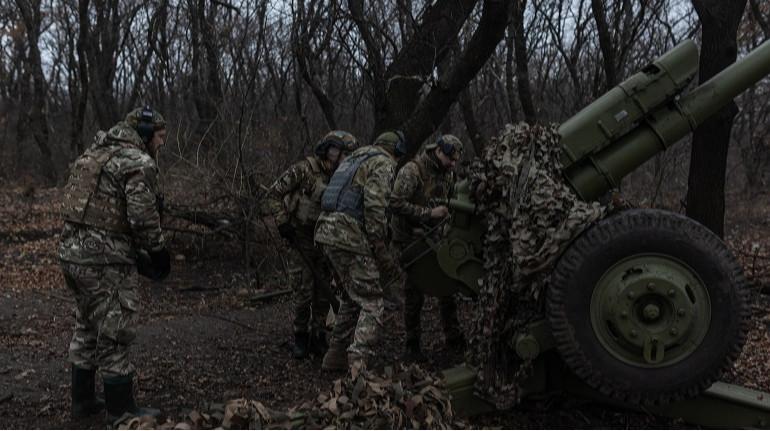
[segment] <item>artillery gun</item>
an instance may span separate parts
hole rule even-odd
[[[704,226],[684,216],[660,210],[637,209],[619,212],[588,227],[573,240],[554,266],[541,321],[534,322],[507,342],[520,358],[533,360],[534,372],[521,385],[526,397],[563,391],[685,419],[688,423],[722,427],[767,427],[770,423],[770,395],[715,380],[736,359],[744,344],[749,314],[748,289],[742,270],[724,243]],[[770,73],[770,41],[765,43],[703,84],[684,94],[698,70],[698,52],[694,42],[686,40],[593,102],[559,127],[564,179],[581,199],[591,202],[618,185],[623,177],[657,154],[674,145],[738,95]],[[458,293],[474,296],[485,275],[481,249],[485,227],[484,214],[477,214],[467,183],[460,183],[450,205],[454,213],[446,236],[436,243],[425,237],[408,249],[409,275],[424,292],[436,296]],[[491,405],[473,395],[475,371],[464,366],[443,371],[448,387],[454,396],[456,408],[470,413],[492,409]]]

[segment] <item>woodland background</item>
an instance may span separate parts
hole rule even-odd
[[[0,5],[0,346],[0,407],[0,428],[104,428],[103,421],[71,422],[69,418],[69,372],[66,356],[74,318],[71,295],[63,284],[57,256],[61,195],[69,164],[91,143],[96,130],[109,128],[133,108],[147,103],[164,114],[169,123],[169,139],[159,161],[168,206],[163,222],[174,258],[172,274],[163,284],[141,281],[142,320],[133,356],[138,366],[138,399],[176,415],[210,402],[245,396],[282,409],[329,388],[334,378],[319,371],[319,360],[291,360],[291,302],[288,296],[286,254],[269,217],[263,217],[259,205],[266,186],[331,128],[347,129],[366,144],[383,129],[403,128],[414,150],[440,132],[457,134],[466,144],[468,162],[509,122],[561,122],[680,41],[692,37],[701,49],[699,80],[703,81],[770,37],[770,3],[764,0],[388,0],[375,2],[360,0],[3,0]],[[622,182],[622,195],[639,207],[658,207],[688,214],[724,237],[752,282],[752,330],[743,354],[723,380],[770,392],[770,299],[761,293],[770,287],[769,104],[770,79],[765,78],[678,145],[652,159]],[[688,425],[639,413],[624,412],[567,398],[469,421],[470,427],[537,428],[668,428]],[[430,298],[425,309],[423,347],[432,361],[426,366],[435,372],[462,361],[444,352],[436,303]],[[403,344],[403,324],[397,320],[384,341],[386,359],[398,360]],[[470,316],[471,302],[461,302],[461,317]]]
[[[704,80],[770,36],[770,5],[760,0],[515,0],[366,1],[362,0],[261,0],[245,2],[210,0],[159,1],[77,0],[14,0],[1,3],[0,12],[0,184],[60,185],[66,178],[68,165],[90,142],[95,131],[108,128],[134,107],[148,104],[165,114],[170,124],[169,141],[161,163],[169,190],[195,190],[197,208],[225,198],[248,214],[263,185],[308,150],[327,129],[348,129],[364,143],[386,128],[400,127],[415,147],[439,131],[459,135],[477,153],[507,122],[560,122],[682,40],[693,37],[701,47],[700,80]],[[624,183],[625,192],[643,206],[663,206],[683,211],[723,235],[724,189],[731,195],[752,199],[767,188],[768,130],[767,78],[739,98],[737,107],[728,107],[694,134],[693,141],[657,157]]]

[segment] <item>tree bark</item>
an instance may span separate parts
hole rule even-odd
[[[531,124],[538,122],[537,114],[533,100],[530,84],[529,63],[528,65],[529,57],[527,47],[526,35],[524,27],[524,14],[526,7],[526,0],[514,0],[511,21],[511,27],[513,30],[513,42],[515,50],[515,55],[518,95],[526,121]]]
[[[17,0],[16,2],[25,25],[28,45],[28,59],[33,86],[31,106],[25,115],[28,119],[27,123],[32,129],[33,138],[41,155],[41,168],[46,179],[49,184],[56,184],[57,174],[49,144],[49,127],[47,113],[46,93],[47,89],[45,77],[43,73],[40,51],[38,45],[41,33],[42,15],[40,0]]]
[[[437,128],[462,90],[464,90],[485,63],[503,37],[511,15],[511,2],[504,0],[485,0],[482,15],[477,28],[462,54],[458,57],[458,61],[446,75],[439,78],[438,82],[421,102],[407,122],[403,126],[407,139],[410,154],[414,154],[419,147],[421,142],[425,139]]]
[[[591,0],[591,5],[594,18],[597,28],[600,49],[602,53],[603,64],[606,83],[604,90],[599,93],[603,93],[618,84],[618,75],[616,69],[616,57],[615,53],[604,6],[604,0]]]
[[[733,122],[738,110],[734,102],[721,110],[695,130],[693,137],[687,197],[687,215],[703,224],[722,238],[724,233],[726,162]],[[692,0],[702,26],[702,44],[700,56],[699,82],[704,82],[735,61],[737,56],[737,30],[746,5],[746,0]]]

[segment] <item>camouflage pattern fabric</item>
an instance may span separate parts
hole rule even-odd
[[[468,360],[479,369],[476,385],[477,393],[495,403],[498,408],[507,409],[518,402],[520,393],[517,383],[530,373],[531,364],[520,360],[507,343],[515,334],[525,330],[527,324],[542,317],[542,289],[548,284],[548,276],[557,258],[575,236],[607,213],[607,209],[596,202],[583,203],[562,179],[561,171],[559,137],[556,126],[532,126],[521,123],[514,126],[509,124],[499,137],[492,141],[481,157],[475,160],[470,174],[471,186],[478,213],[486,216],[487,230],[483,241],[486,276],[477,301]]]
[[[431,209],[436,206],[448,204],[449,198],[452,194],[455,180],[453,172],[443,169],[433,152],[422,152],[416,159],[406,163],[399,171],[396,177],[389,203],[392,214],[391,225],[394,242],[410,242],[424,234],[434,222],[430,217]]]
[[[331,264],[344,292],[330,342],[344,345],[353,336],[353,342],[348,349],[349,354],[360,357],[373,354],[373,348],[382,326],[383,310],[383,288],[389,289],[393,282],[399,283],[401,273],[394,255],[388,244],[387,209],[396,162],[389,152],[379,146],[366,146],[354,151],[351,158],[361,154],[384,154],[386,157],[370,157],[361,164],[352,179],[351,184],[362,189],[364,222],[360,222],[348,214],[337,212],[324,212],[320,215],[315,232],[315,241],[320,244]]]
[[[324,212],[320,215],[315,232],[315,239],[318,243],[332,246],[359,254],[368,255],[372,253],[372,248],[375,241],[388,241],[387,209],[395,170],[396,163],[392,156],[379,146],[365,146],[352,153],[351,157],[364,153],[378,152],[387,155],[387,157],[372,157],[362,163],[352,180],[352,185],[363,188],[364,224],[360,223],[351,216],[340,212]],[[378,256],[378,259],[392,259],[392,256]]]
[[[137,133],[124,122],[120,122],[105,134],[100,133],[89,150],[94,153],[115,151],[102,167],[97,189],[93,192],[93,196],[101,196],[99,201],[125,207],[125,224],[130,226],[130,232],[116,232],[100,226],[100,221],[90,219],[87,215],[81,224],[66,220],[61,236],[59,255],[61,261],[86,265],[123,264],[135,264],[136,248],[159,251],[164,245],[158,209],[158,169],[154,160],[145,152],[144,145]],[[65,189],[65,196],[62,205],[64,210],[80,205],[69,200],[69,190],[81,188],[73,178],[79,173],[73,171]],[[73,166],[78,167],[78,160]]]
[[[325,166],[322,160],[315,156],[311,156],[291,165],[271,186],[266,199],[266,206],[272,214],[277,225],[289,222],[295,229],[297,237],[295,243],[291,244],[291,273],[294,292],[294,333],[305,333],[312,329],[320,329],[325,327],[325,319],[328,312],[332,293],[331,288],[331,269],[321,250],[314,244],[313,233],[320,207],[320,196],[329,180],[329,173],[320,167]],[[308,208],[317,208],[317,212]]]
[[[398,172],[390,199],[390,206],[392,214],[391,223],[394,245],[401,250],[428,232],[436,221],[430,218],[431,209],[437,205],[447,204],[453,191],[455,178],[453,172],[442,168],[433,151],[436,148],[434,144],[431,149],[424,151],[415,159],[405,164]],[[423,293],[408,279],[403,283],[404,301],[404,315],[407,343],[419,341],[421,334],[421,314],[425,298]],[[439,306],[446,339],[455,339],[461,336],[454,297],[448,296],[439,298]],[[442,230],[436,230],[432,235],[433,239],[438,240]]]
[[[165,246],[160,224],[158,201],[158,169],[154,160],[146,153],[144,143],[133,128],[121,121],[107,132],[98,133],[94,143],[73,165],[62,205],[65,221],[60,240],[59,255],[66,282],[75,297],[77,306],[75,332],[70,345],[70,360],[76,365],[85,368],[98,367],[105,377],[131,374],[135,369],[128,359],[128,349],[135,336],[135,328],[139,308],[137,292],[138,276],[136,265],[137,250],[159,251]],[[100,220],[89,214],[89,202],[77,201],[85,194],[90,199],[94,198],[98,205],[111,204],[120,209],[124,224],[131,228],[126,232],[116,232],[105,228]],[[98,174],[97,182],[82,176],[79,169],[87,169]],[[95,160],[105,160],[102,166],[87,166]],[[78,209],[83,209],[78,222],[73,221]],[[101,157],[102,153],[110,153],[109,157]],[[94,190],[86,190],[89,184]],[[105,210],[93,214],[105,214]]]
[[[285,411],[271,409],[259,401],[242,398],[230,400],[224,403],[208,403],[199,409],[189,411],[180,418],[155,419],[149,416],[137,417],[127,415],[117,422],[117,429],[465,429],[468,425],[455,416],[451,399],[445,390],[440,377],[413,364],[409,366],[387,367],[382,374],[354,368],[346,377],[334,381],[331,388],[322,392],[312,399]]]
[[[325,329],[326,325],[325,321],[328,314],[333,293],[331,287],[331,269],[327,260],[322,251],[314,244],[312,236],[302,233],[298,233],[296,241],[292,246],[291,255],[292,267],[290,271],[293,279],[292,284],[294,291],[294,333],[305,333],[311,330],[320,330]],[[313,265],[312,269],[309,264]]]
[[[383,305],[383,292],[380,282],[380,274],[374,259],[371,255],[365,255],[359,254],[332,246],[324,245],[323,250],[331,263],[337,278],[341,283],[343,290],[342,298],[330,339],[330,345],[343,346],[350,344],[346,351],[354,358],[369,358],[375,354],[375,347],[382,329]]]
[[[407,279],[404,285],[404,294],[405,298],[404,309],[404,320],[406,332],[406,343],[409,344],[413,342],[418,343],[421,338],[421,318],[425,297],[421,290]],[[439,309],[445,340],[455,340],[460,338],[462,334],[457,316],[457,307],[456,302],[453,296],[444,296],[438,298]]]
[[[318,166],[323,166],[323,161],[314,155],[293,164],[277,178],[270,188],[266,200],[266,205],[273,216],[277,225],[289,222],[297,228],[312,230],[316,222],[316,218],[312,217],[308,220],[301,220],[297,215],[301,199],[308,199],[317,195],[318,199],[315,203],[320,213],[320,195],[319,186],[324,187],[329,181],[329,173],[322,169],[313,169],[313,162]]]
[[[75,366],[85,369],[99,368],[104,378],[133,374],[135,368],[128,358],[128,350],[136,335],[135,330],[139,305],[137,292],[138,284],[138,274],[134,265],[105,265],[99,266],[64,263],[62,267],[67,286],[73,294],[76,302],[76,318],[75,331],[69,346],[69,359]]]

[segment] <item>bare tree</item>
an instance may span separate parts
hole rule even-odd
[[[724,231],[726,161],[733,121],[738,110],[734,102],[721,110],[695,130],[693,137],[687,197],[687,215],[700,222],[721,237]],[[735,61],[737,54],[737,30],[746,5],[746,0],[693,0],[693,5],[702,24],[702,43],[700,55],[699,82],[704,82]]]

